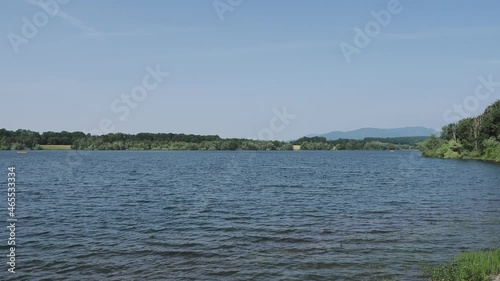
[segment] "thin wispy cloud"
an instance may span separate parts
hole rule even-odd
[[[132,31],[117,31],[113,32],[89,32],[84,34],[85,36],[92,37],[130,37],[145,36],[150,35],[153,33],[149,34],[144,32]]]
[[[178,26],[174,27],[158,26],[152,26],[154,27],[143,28],[139,28],[132,30],[111,31],[107,32],[89,32],[84,34],[85,36],[96,37],[129,37],[152,36],[166,34],[182,33],[184,34],[187,32],[201,32],[205,31],[209,29],[213,29],[215,27],[205,26]]]
[[[498,60],[491,60],[483,61],[484,64],[500,64],[500,59],[496,59]]]
[[[66,13],[67,12],[60,11],[57,15],[70,25],[81,30],[81,31],[89,33],[100,33],[93,28],[86,25],[79,19],[73,16]]]
[[[404,34],[398,33],[379,32],[380,38],[387,40],[429,40],[445,38],[449,38],[456,37],[454,38],[465,37],[483,37],[500,36],[500,26],[490,26],[486,27],[452,27],[430,28],[426,28],[410,30],[405,30]],[[356,30],[352,28],[343,28],[350,30],[348,31],[356,33]]]
[[[82,21],[76,17],[69,14],[61,10],[61,7],[59,7],[59,11],[54,15],[60,18],[69,25],[78,29],[85,33],[95,34],[99,34],[101,32],[99,32],[93,28],[87,25]],[[40,7],[42,9],[44,9],[43,3],[39,1],[35,0],[25,0],[26,3]]]
[[[285,51],[296,51],[312,49],[327,49],[335,47],[335,42],[329,41],[304,41],[302,42],[285,42],[265,43],[253,45],[241,46],[230,46],[223,48],[218,47],[216,48],[200,50],[200,49],[195,50],[187,51],[187,54],[191,55],[218,56],[233,56],[246,55],[266,53],[277,53]]]
[[[436,38],[459,37],[485,37],[496,36],[500,35],[500,27],[488,26],[490,27],[453,27],[439,28],[431,29],[429,28],[418,30],[409,34],[405,34],[405,36],[401,36],[400,40],[401,39],[432,39]]]
[[[413,39],[410,37],[404,36],[397,34],[381,32],[380,34],[387,37],[388,39],[399,40],[404,40]]]
[[[123,31],[103,32],[99,31],[92,27],[86,24],[78,18],[61,10],[62,7],[59,7],[59,10],[55,16],[61,18],[64,22],[70,26],[82,31],[83,36],[94,37],[127,37],[144,36],[151,35],[151,32],[131,31]],[[24,0],[26,3],[37,6],[43,9],[43,3],[38,0]]]

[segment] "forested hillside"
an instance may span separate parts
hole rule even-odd
[[[422,155],[429,157],[436,157],[454,159],[479,159],[500,162],[500,99],[488,107],[482,115],[476,117],[463,119],[456,123],[450,124],[444,127],[439,138],[434,136],[428,139],[421,147]]]

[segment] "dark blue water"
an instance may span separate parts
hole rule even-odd
[[[416,152],[126,152],[87,152],[81,156],[74,152],[34,151],[20,157],[14,152],[0,152],[0,175],[3,188],[0,198],[1,217],[7,219],[6,187],[8,165],[17,165],[17,263],[15,280],[380,280],[394,276],[399,280],[416,280],[420,273],[420,265],[445,261],[462,251],[500,246],[500,165],[475,161],[459,161],[421,158]],[[1,259],[0,280],[14,280],[7,270],[7,228],[1,226],[0,241]]]

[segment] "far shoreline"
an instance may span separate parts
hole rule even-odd
[[[298,150],[286,149],[267,149],[269,150],[261,149],[81,149],[65,148],[61,147],[61,148],[38,149],[34,149],[12,150],[13,149],[5,150],[0,150],[1,151],[15,151],[19,152],[24,151],[297,151],[330,151],[334,152],[345,151],[359,151],[368,152],[366,151],[394,152],[407,151],[420,152],[420,149],[398,149],[394,150],[386,149],[302,149]]]

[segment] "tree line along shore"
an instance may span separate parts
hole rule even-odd
[[[432,136],[421,145],[420,149],[423,156],[451,159],[473,159],[500,162],[500,100],[487,107],[483,114],[476,117],[466,118],[455,123],[449,124],[443,127],[440,137]]]
[[[418,149],[420,143],[424,142],[428,137],[373,138],[366,138],[362,140],[347,139],[329,140],[323,137],[304,137],[294,141],[275,141],[229,138],[224,139],[216,135],[199,135],[152,133],[127,134],[119,133],[112,133],[98,136],[77,132],[48,132],[40,133],[28,130],[21,130],[11,131],[4,129],[0,129],[0,150],[51,150],[64,149],[87,150],[295,150],[399,150]]]
[[[41,133],[21,129],[14,131],[0,129],[0,150],[46,150],[63,149],[86,150],[402,150],[419,149],[423,156],[453,159],[477,159],[500,162],[500,101],[496,101],[486,109],[484,113],[479,116],[471,118],[466,118],[455,123],[444,126],[439,137],[435,136],[428,137],[424,136],[389,138],[366,138],[361,140],[349,139],[328,140],[324,137],[305,137],[292,141],[279,141],[257,140],[238,138],[222,138],[216,135],[202,135],[163,133],[143,133],[135,134],[113,133],[98,136],[77,132],[47,132]]]

